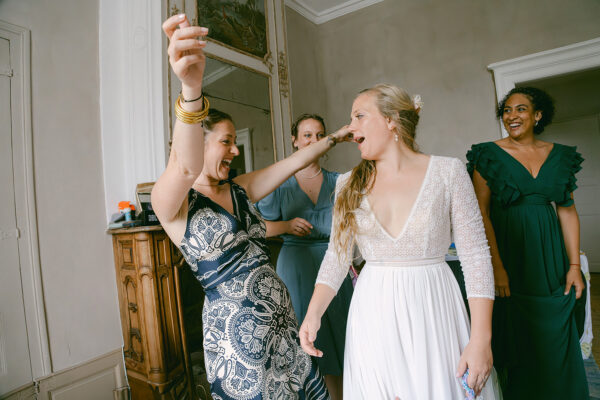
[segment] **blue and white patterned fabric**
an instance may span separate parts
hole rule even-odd
[[[234,215],[202,194],[192,189],[188,197],[189,205],[187,228],[180,248],[191,269],[204,288],[206,295],[202,317],[203,323],[205,362],[213,399],[329,399],[326,389],[318,369],[309,356],[300,347],[298,337],[298,325],[291,303],[288,291],[271,266],[265,239],[265,224],[257,210],[249,201],[243,188],[230,181]]]

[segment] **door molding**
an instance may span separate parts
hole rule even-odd
[[[49,348],[39,250],[35,188],[31,112],[31,32],[27,29],[0,21],[0,36],[8,40],[10,44],[12,76],[11,81],[11,109],[13,144],[13,160],[16,210],[19,233],[19,254],[25,315],[33,378],[37,379],[51,373],[52,366]]]
[[[501,100],[506,93],[515,87],[519,83],[600,67],[600,38],[595,38],[587,41],[532,54],[491,64],[487,68],[493,73],[495,84],[497,101]],[[508,136],[500,121],[500,132],[503,137]]]

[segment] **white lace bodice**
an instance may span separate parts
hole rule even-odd
[[[367,262],[382,261],[386,262],[431,259],[443,259],[453,238],[461,263],[468,297],[482,297],[494,299],[494,280],[489,249],[478,204],[470,178],[462,162],[454,158],[432,156],[420,191],[402,231],[396,239],[387,233],[376,219],[365,195],[355,214],[358,229],[356,243],[362,256]],[[334,214],[332,222],[332,231],[330,243],[320,268],[316,283],[326,284],[337,291],[341,285],[348,271],[351,261],[351,249],[345,249],[340,257],[334,248],[333,238],[337,229],[337,220]],[[336,199],[339,192],[350,176],[349,171],[338,178],[335,191]]]

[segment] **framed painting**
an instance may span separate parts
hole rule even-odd
[[[198,25],[209,28],[209,40],[215,41],[223,45],[259,58],[263,59],[268,52],[268,30],[266,14],[265,0],[197,0],[197,7]]]

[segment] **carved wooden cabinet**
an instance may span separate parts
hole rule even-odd
[[[211,400],[210,389],[206,377],[203,353],[202,312],[204,297],[203,288],[192,273],[178,249],[174,246],[160,226],[143,227],[108,230],[113,236],[113,242],[120,312],[124,343],[124,357],[132,399],[170,399]],[[274,261],[281,246],[281,239],[267,240]]]
[[[177,264],[181,265],[183,260],[178,250],[171,242],[160,226],[117,229],[108,231],[113,235],[113,243],[120,311],[124,344],[124,358],[133,399],[178,399],[189,398],[190,385],[186,369],[184,350],[177,291]]]

